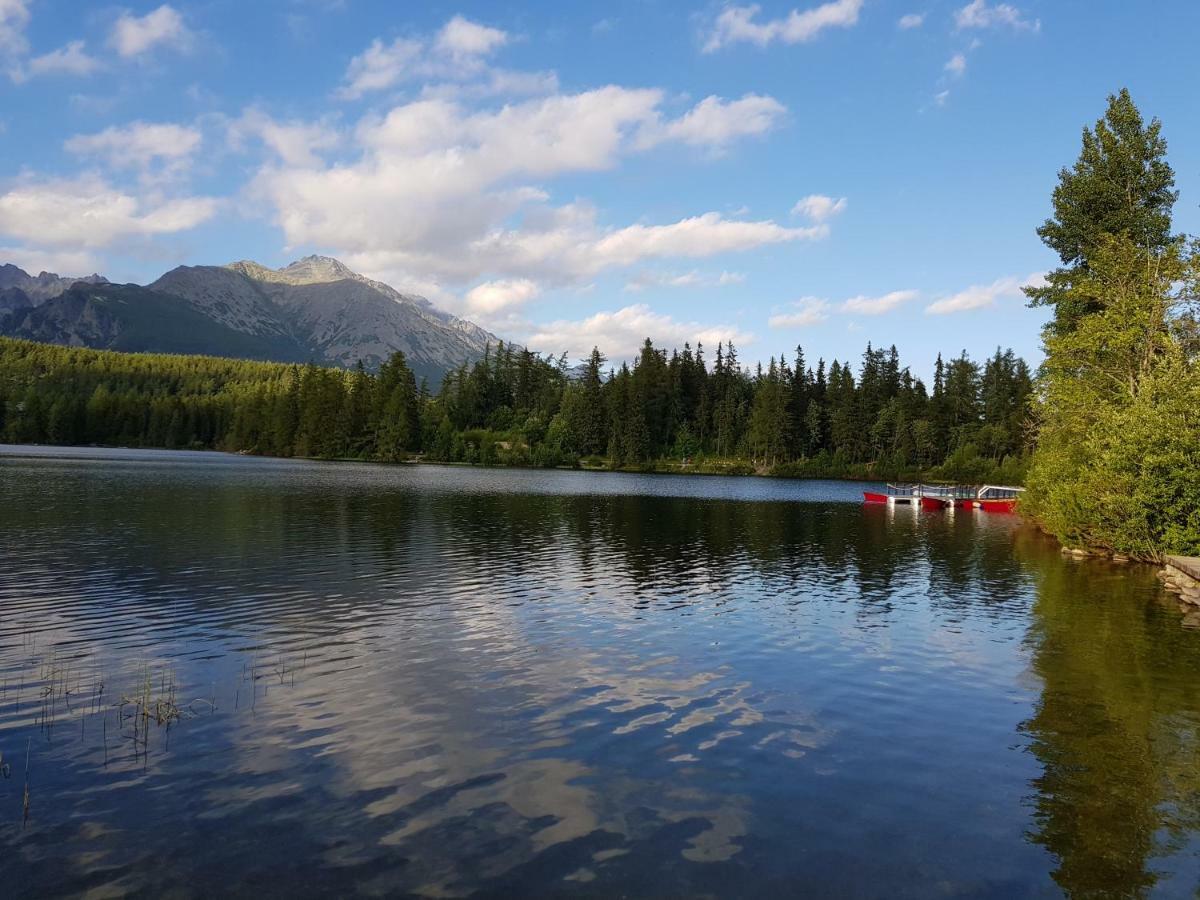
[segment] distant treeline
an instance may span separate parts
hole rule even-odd
[[[849,363],[807,365],[799,347],[792,362],[776,359],[752,372],[741,366],[732,343],[718,346],[710,362],[701,346],[668,353],[646,342],[634,364],[612,369],[597,349],[579,369],[569,370],[566,361],[501,344],[476,363],[449,373],[436,393],[417,379],[399,352],[376,372],[203,357],[116,353],[0,339],[0,435],[8,442],[221,449],[270,455],[402,461],[417,455],[434,461],[541,466],[577,465],[833,476],[895,477],[923,472],[961,480],[1020,481],[1024,468],[1031,375],[1025,362],[1001,350],[981,365],[965,356],[937,362],[931,391],[902,364],[895,349],[866,349],[856,374]]]

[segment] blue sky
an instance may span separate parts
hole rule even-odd
[[[857,358],[867,342],[895,344],[916,372],[927,375],[937,350],[982,356],[1001,343],[1036,361],[1043,313],[1027,309],[1016,288],[1055,264],[1033,231],[1047,214],[1057,170],[1078,155],[1080,128],[1101,115],[1107,94],[1127,85],[1145,114],[1162,118],[1178,180],[1177,230],[1199,232],[1200,120],[1194,115],[1200,4],[1186,0],[1148,5],[1108,0],[762,2],[756,5],[628,0],[600,3],[500,2],[410,3],[357,0],[283,0],[105,4],[43,0],[0,0],[0,260],[75,275],[96,269],[116,280],[146,282],[175,265],[221,263],[247,257],[275,266],[310,252],[321,252],[542,350],[581,355],[596,342],[614,358],[629,354],[646,335],[665,345],[732,337],[750,362],[803,345],[810,358]]]

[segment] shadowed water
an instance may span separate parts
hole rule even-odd
[[[1064,560],[1051,543],[1009,517],[864,507],[857,484],[309,463],[202,454],[0,447],[0,791],[0,864],[6,896],[142,894],[632,896],[1192,896],[1200,882],[1200,638],[1148,569]]]

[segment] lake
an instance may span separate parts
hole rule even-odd
[[[1010,516],[863,506],[860,485],[833,482],[299,462],[201,453],[0,447],[0,867],[6,896],[112,895],[715,896],[1193,896],[1200,881],[1200,634],[1147,567],[1063,559],[1054,543]]]

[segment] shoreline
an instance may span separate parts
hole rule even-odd
[[[427,459],[415,456],[403,460],[391,461],[353,457],[278,456],[243,450],[223,450],[215,448],[177,448],[99,444],[66,444],[32,443],[28,444],[0,444],[0,456],[22,458],[22,453],[6,452],[1,448],[30,447],[67,450],[82,449],[209,454],[275,460],[291,460],[313,462],[354,463],[385,466],[421,465],[483,469],[510,469],[647,475],[755,478],[801,481],[839,481],[864,484],[906,483],[919,481],[932,484],[949,484],[953,482],[916,473],[907,478],[872,477],[849,474],[823,474],[803,475],[775,473],[754,468],[748,460],[729,464],[730,471],[717,471],[702,466],[672,467],[661,465],[661,461],[644,466],[623,466],[567,465],[543,466],[514,463],[485,463]]]
[[[33,447],[64,450],[83,449],[204,454],[266,460],[362,464],[374,466],[427,466],[451,468],[540,471],[581,472],[604,474],[625,474],[674,477],[697,477],[758,478],[788,481],[834,481],[858,484],[886,484],[887,478],[870,478],[852,475],[789,475],[754,470],[730,471],[716,471],[696,467],[685,470],[653,466],[649,467],[567,466],[542,466],[501,463],[493,464],[432,460],[415,457],[393,462],[352,457],[275,456],[244,451],[221,450],[213,448],[183,448],[139,447],[93,444],[0,444],[0,458],[39,458],[37,454],[23,454],[19,452],[5,452],[5,448]],[[1019,507],[1013,514],[1057,543],[1062,555],[1080,560],[1088,559],[1103,560],[1119,564],[1138,563],[1161,566],[1164,553],[1157,550],[1154,555],[1122,554],[1096,548],[1068,546],[1033,517],[1021,512]],[[918,476],[917,480],[935,484],[938,480]],[[61,457],[83,459],[89,457]]]

